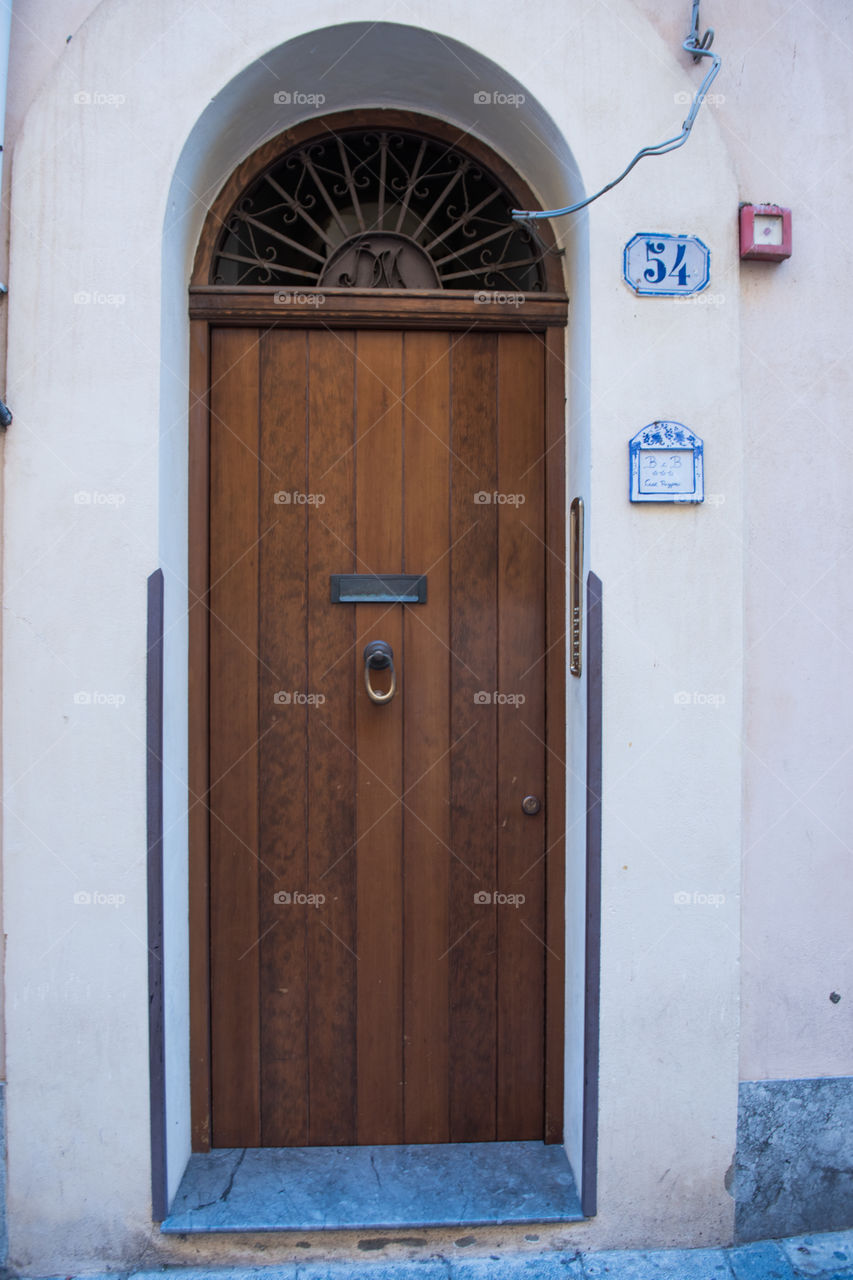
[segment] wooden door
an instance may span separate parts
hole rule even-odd
[[[539,1139],[545,1137],[546,742],[544,345],[539,335],[523,332],[334,331],[233,327],[211,332],[210,453],[210,948],[212,1145],[219,1147],[370,1144]],[[424,604],[332,603],[330,574],[427,574]],[[391,703],[375,706],[365,692],[363,647],[376,638],[392,644],[399,685]],[[538,814],[522,811],[525,795],[542,799]]]

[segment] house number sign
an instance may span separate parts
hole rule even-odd
[[[690,235],[672,235],[665,233],[638,233],[625,246],[623,258],[623,274],[626,282],[638,295],[665,296],[685,296],[699,292],[707,286],[710,280],[710,250],[698,237]]]
[[[679,422],[659,420],[647,425],[632,438],[629,444],[630,500],[636,502],[702,503],[704,499],[704,483],[703,440]]]

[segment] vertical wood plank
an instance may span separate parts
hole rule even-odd
[[[190,325],[190,388],[188,482],[189,525],[188,530],[188,722],[189,740],[188,763],[189,924],[191,1128],[193,1151],[207,1151],[210,1146],[210,1103],[209,827],[208,814],[209,760],[209,627],[208,623],[210,478],[209,473],[209,401],[210,367],[209,330],[206,322],[193,321]]]
[[[405,725],[404,910],[405,1142],[449,1142],[448,1036],[448,913],[450,842],[450,781],[448,680],[450,672],[449,599],[450,556],[449,497],[450,462],[449,437],[450,341],[448,334],[406,333],[404,337],[405,412],[404,419],[404,570],[410,573],[427,572],[427,604],[404,610],[405,677],[403,687]]]
[[[497,1140],[515,1141],[542,1137],[544,1098],[545,903],[544,812],[526,816],[520,805],[525,794],[537,795],[545,805],[545,739],[544,496],[543,351],[538,335],[507,333],[498,337],[498,490],[504,501],[498,508],[499,533],[498,602],[498,690],[505,701],[498,704],[498,885],[502,894],[525,900],[519,905],[500,904],[497,909],[498,1028]]]
[[[562,1142],[563,1129],[565,985],[565,913],[566,663],[565,534],[566,506],[565,453],[565,331],[551,328],[545,334],[546,523],[548,551],[546,563],[546,636],[548,653],[546,661],[547,769],[547,798],[544,842],[547,850],[547,906],[545,1090],[545,1142]]]
[[[358,965],[358,1143],[401,1143],[403,1139],[402,987],[402,830],[400,796],[403,776],[402,697],[380,706],[369,701],[362,683],[356,700],[358,841],[357,865]],[[402,442],[401,437],[402,339],[399,333],[365,332],[357,334],[356,475],[359,572],[398,572],[402,557]],[[398,663],[400,682],[408,679],[402,643],[401,607],[360,604],[357,611],[357,660],[362,671],[361,652],[366,641],[382,638],[391,644]]]
[[[226,1147],[259,1145],[259,1098],[257,836],[258,640],[257,593],[258,355],[257,332],[251,329],[217,330],[212,336],[213,382],[211,393],[211,487],[214,500],[211,514],[210,725],[211,971],[212,1145]]]
[[[308,846],[308,882],[311,892],[324,895],[323,905],[308,914],[309,1145],[347,1145],[356,1142],[356,951],[355,702],[362,694],[355,630],[359,611],[353,605],[330,604],[329,574],[356,571],[354,489],[355,461],[353,448],[354,416],[355,334],[319,331],[309,336],[309,493],[323,500],[308,508],[308,550],[309,690],[326,701],[308,709],[309,811]]]
[[[497,508],[493,503],[475,502],[475,493],[492,493],[496,488],[496,337],[474,332],[454,343],[451,401],[452,492],[451,522],[451,715],[452,845],[455,855],[451,870],[450,919],[450,1141],[490,1141],[495,1139],[496,1023],[495,906],[476,901],[475,895],[495,892],[495,829],[497,721],[491,697],[496,688]]]
[[[305,581],[308,504],[301,500],[307,492],[306,423],[307,335],[299,330],[270,330],[262,336],[260,348],[259,595],[259,698],[258,727],[260,736],[259,801],[260,860],[258,870],[259,960],[260,966],[261,1144],[275,1146],[308,1144],[307,908],[294,895],[308,893],[306,849],[308,776],[307,763],[307,703],[299,698],[307,693]]]
[[[213,1028],[208,1042],[204,1000],[195,1002],[192,1029],[194,1146],[206,1146],[206,1049],[212,1045],[213,1145],[283,1145],[520,1139],[562,1132],[563,872],[563,413],[561,333],[548,331],[545,374],[539,337],[507,334],[268,332],[259,359],[257,330],[213,331],[210,462],[205,451],[209,409],[201,398],[191,410],[191,490],[203,514],[210,477],[210,661],[191,664],[191,714],[199,742],[209,714],[210,750],[190,754],[191,787],[202,796],[210,778],[210,982]],[[327,595],[330,572],[429,572],[428,606],[332,606]],[[401,696],[380,709],[365,698],[361,650],[374,637],[391,641],[398,663]],[[205,650],[206,520],[195,515],[190,550],[193,652]],[[194,934],[207,936],[205,804],[191,810]],[[277,889],[325,894],[320,909],[273,903]],[[476,891],[525,894],[524,908],[476,904]],[[194,385],[204,385],[205,332],[199,324],[193,341]],[[525,493],[524,506],[474,502],[476,491]],[[193,991],[208,981],[204,943],[192,951]],[[323,494],[324,503],[273,503],[275,491]],[[544,380],[548,465],[527,470],[539,452]],[[528,791],[543,795],[543,814],[525,818],[519,800]],[[495,691],[525,694],[521,707],[474,700]],[[547,636],[542,634],[542,592],[548,578]],[[444,445],[450,400],[453,462]],[[325,703],[298,702],[293,694],[323,694]]]

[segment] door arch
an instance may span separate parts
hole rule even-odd
[[[352,232],[394,234],[418,244],[434,266],[434,279],[426,287],[420,277],[372,286],[405,289],[431,287],[469,292],[481,279],[485,287],[565,295],[560,251],[548,222],[531,228],[511,221],[512,207],[540,208],[531,188],[495,151],[466,131],[412,111],[338,112],[320,120],[310,119],[263,144],[238,166],[222,186],[203,224],[190,281],[193,288],[277,285],[363,288],[363,282],[331,278],[336,253]],[[472,243],[491,258],[479,264],[480,271],[461,271],[461,246],[477,223],[486,229]],[[254,265],[241,258],[253,234],[263,237]],[[501,250],[512,249],[513,271],[506,271],[494,250],[495,242]],[[278,209],[290,235],[270,231]],[[328,236],[318,225],[317,218],[328,220]],[[232,275],[223,273],[234,263]]]
[[[189,307],[192,327],[190,568],[190,792],[208,799],[190,812],[192,1138],[195,1147],[562,1137],[564,733],[562,351],[566,301],[555,247],[548,228],[536,240],[508,217],[511,207],[537,207],[532,192],[488,147],[415,112],[347,113],[303,124],[261,147],[231,176],[214,202],[197,247]],[[322,555],[310,581],[281,589],[302,535],[264,541],[254,460],[240,481],[242,463],[258,455],[261,474],[281,475],[279,447],[299,417],[309,445],[284,465],[307,469],[324,417],[344,433],[322,447],[374,465],[393,456],[401,430],[429,476],[444,473],[433,496],[451,511],[449,524],[418,503],[423,487],[398,450],[391,513],[341,468],[352,499],[349,523],[330,531],[345,551],[339,569],[377,573],[453,563],[462,513],[483,531],[470,539],[472,560],[456,551],[457,583],[433,582],[433,612],[428,621],[412,605],[335,605],[321,599],[332,568]],[[287,665],[281,617],[297,630],[309,622],[289,706],[318,695],[304,684],[316,661],[339,667],[337,728],[315,719],[326,753],[359,762],[339,825],[325,828],[323,787],[330,785],[317,743],[270,705],[269,670]],[[438,638],[421,669],[430,671],[428,695],[403,671],[398,723],[360,700],[352,653],[383,618],[411,658],[426,632]],[[281,914],[281,895],[323,896],[319,887],[289,886],[295,866],[327,876],[330,858],[319,848],[333,836],[358,870],[334,884],[334,920]],[[428,773],[444,779],[424,811],[406,798]],[[307,384],[343,388],[342,401],[312,409]],[[495,487],[475,514],[467,476],[487,475]],[[391,826],[377,847],[371,832],[388,825],[384,808],[371,815],[378,784],[390,799]],[[540,792],[546,801],[542,815],[525,814],[514,788]],[[491,673],[485,708],[459,671]],[[386,548],[381,564],[357,552],[359,523],[368,540]],[[388,892],[384,924],[371,917],[370,893]],[[286,777],[262,743],[287,743]],[[504,583],[504,604],[482,608],[490,584]],[[529,704],[499,682],[527,679]],[[472,1125],[467,1118],[487,1079],[491,1090]],[[294,773],[307,800],[290,813]],[[461,738],[487,739],[466,761]],[[286,1120],[277,1101],[286,1092],[298,1124]],[[340,652],[317,657],[336,629]],[[302,1122],[310,1112],[328,1117],[320,1130]],[[324,999],[338,1005],[334,1019],[319,1015]],[[332,960],[315,939],[337,938]],[[275,594],[284,612],[268,616],[265,604]],[[507,495],[503,478],[515,474],[519,493]],[[422,830],[431,833],[432,863],[427,865]],[[388,408],[401,407],[403,422],[391,427]],[[526,877],[528,894],[501,877]],[[427,725],[438,702],[450,712]],[[310,835],[290,840],[297,819]],[[412,884],[427,896],[415,912]]]

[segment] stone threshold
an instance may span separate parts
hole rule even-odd
[[[166,1234],[448,1227],[582,1221],[583,1217],[571,1168],[562,1145],[530,1141],[508,1142],[345,1147],[225,1149],[192,1155],[169,1213],[160,1228]]]

